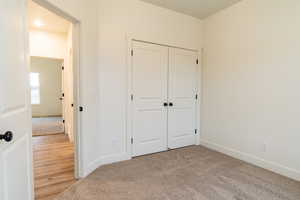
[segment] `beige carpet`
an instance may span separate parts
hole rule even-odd
[[[247,164],[243,162],[205,148],[201,147],[190,147],[152,155],[137,158],[132,160],[101,167],[85,179],[80,181],[57,198],[57,200],[300,200],[300,183],[257,167]]]
[[[64,126],[63,121],[61,117],[47,117],[43,118],[32,118],[32,132],[33,136],[44,136],[56,134],[64,133]]]

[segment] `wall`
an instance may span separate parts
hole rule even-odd
[[[31,57],[31,63],[30,68],[31,72],[39,73],[40,85],[40,104],[36,105],[32,105],[32,117],[54,116],[58,116],[62,115],[62,102],[58,99],[61,97],[62,89],[61,85],[62,81],[62,72],[61,68],[63,60],[59,59],[55,59],[38,57]]]
[[[300,180],[300,150],[299,146],[300,136],[299,116],[300,112],[300,93],[296,91],[300,83],[300,61],[299,57],[300,47],[300,2],[296,0],[263,0],[245,0],[204,20],[204,50],[202,100],[202,121],[201,138],[203,144],[216,149],[295,179]]]
[[[79,124],[79,136],[81,139],[79,144],[80,164],[79,176],[83,177],[91,172],[92,168],[89,168],[99,156],[100,148],[99,150],[100,142],[99,132],[97,127],[98,109],[98,96],[97,73],[98,64],[97,57],[98,57],[97,52],[98,49],[97,44],[98,38],[97,10],[98,0],[63,0],[65,1],[57,0],[33,0],[36,2],[47,6],[57,12],[53,7],[58,8],[60,13],[62,12],[77,19],[80,24],[80,36],[79,40],[80,51],[79,58],[80,62],[79,77],[80,86],[79,91],[79,104],[84,107],[84,111],[79,113],[80,121],[75,124]],[[77,109],[79,105],[75,105]]]
[[[80,149],[82,158],[81,176],[85,176],[100,165],[121,160],[126,159],[125,153],[126,121],[126,105],[127,91],[126,87],[127,77],[127,71],[126,60],[128,51],[127,46],[126,34],[134,35],[138,39],[144,39],[154,42],[195,49],[199,49],[201,45],[201,21],[197,19],[135,0],[120,1],[116,0],[91,0],[87,2],[83,0],[78,0],[75,2],[71,0],[59,1],[61,0],[48,0],[47,2],[52,4],[58,7],[68,14],[77,18],[80,22],[80,44],[81,50],[80,60],[81,64],[80,73],[80,81],[81,85],[80,98],[81,104],[84,108],[84,112],[80,113],[81,120]],[[45,1],[39,0],[35,0],[44,3]]]
[[[99,61],[99,80],[100,106],[99,110],[100,118],[98,122],[100,126],[100,138],[101,156],[98,160],[98,164],[103,164],[125,159],[129,159],[126,150],[126,101],[129,97],[127,93],[127,56],[129,52],[126,36],[132,37],[156,43],[165,44],[193,49],[200,49],[201,45],[201,21],[195,18],[188,16],[136,0],[128,0],[124,1],[114,0],[99,0],[99,51],[98,55]]]
[[[29,34],[30,38],[30,55],[33,56],[44,57],[53,58],[64,59],[65,55],[65,51],[67,44],[66,45],[67,39],[67,34],[62,33],[58,33],[43,31],[31,29]]]

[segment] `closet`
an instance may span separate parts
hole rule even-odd
[[[131,79],[132,101],[131,105],[132,147],[133,156],[137,156],[154,153],[196,144],[196,114],[197,92],[197,66],[198,62],[197,57],[198,55],[196,51],[192,51],[136,41],[133,41],[132,46]]]

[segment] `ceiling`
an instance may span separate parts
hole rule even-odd
[[[189,15],[190,15],[197,18],[203,19],[209,16],[210,15],[215,13],[236,3],[242,0],[141,0],[145,2],[146,2],[162,7],[169,9]]]
[[[162,7],[189,15],[202,19],[221,10],[234,4],[242,0],[141,0],[146,2]],[[34,29],[38,29],[46,31],[56,32],[63,33],[67,33],[70,25],[70,22],[55,14],[42,7],[30,0],[29,3],[29,18],[30,28]],[[37,19],[42,25],[41,27],[36,26]]]
[[[62,33],[67,33],[70,25],[71,23],[63,18],[57,15],[42,7],[30,0],[29,3],[29,20],[30,28],[32,29],[36,29],[53,32]],[[38,23],[40,26],[35,25]]]

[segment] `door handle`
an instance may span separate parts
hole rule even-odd
[[[168,105],[168,103],[166,102],[162,105],[165,107],[169,106]]]
[[[6,133],[2,135],[0,133],[0,140],[3,140],[7,142],[11,142],[13,139],[13,133],[11,131],[7,131]]]
[[[171,101],[169,104],[170,107],[173,107],[173,103]]]

